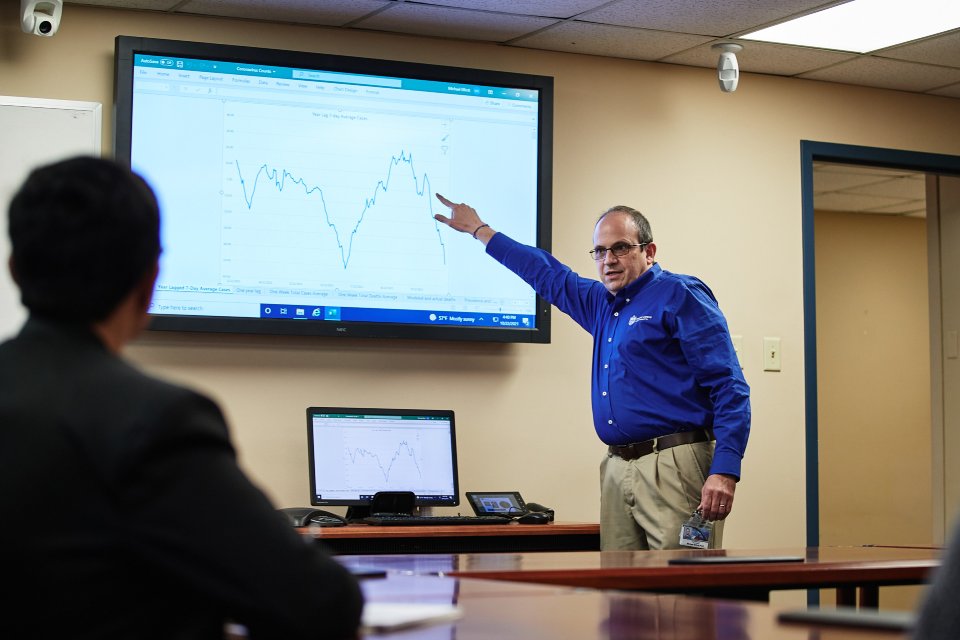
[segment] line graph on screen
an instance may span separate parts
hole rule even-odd
[[[432,488],[439,492],[449,491],[444,475],[450,466],[446,433],[439,431],[435,433],[432,441],[430,432],[419,432],[413,435],[404,435],[399,432],[392,438],[382,432],[372,439],[361,431],[344,435],[343,466],[347,486],[362,491],[374,492],[387,489],[398,490],[405,487],[423,492],[427,488]]]
[[[232,104],[225,106],[223,140],[222,277],[227,284],[338,288],[354,287],[358,281],[374,283],[378,292],[385,288],[441,294],[448,290],[447,249],[440,223],[434,219],[434,192],[450,180],[448,123],[431,119],[369,113],[332,113],[319,108],[286,107],[266,115],[260,105]]]
[[[418,177],[411,154],[401,150],[399,154],[390,157],[385,178],[378,180],[371,190],[372,195],[364,198],[352,229],[341,229],[333,222],[324,197],[324,190],[321,186],[308,184],[303,178],[296,176],[286,169],[279,169],[263,164],[257,169],[254,177],[248,181],[243,176],[243,171],[236,160],[237,174],[248,210],[252,210],[258,187],[263,182],[281,192],[290,187],[302,190],[304,195],[318,197],[320,208],[318,213],[322,214],[323,219],[333,232],[344,270],[348,267],[355,239],[368,211],[377,205],[378,196],[389,192],[394,174],[398,165],[409,169],[413,189],[416,195],[424,201],[426,213],[432,220],[434,211],[432,193],[429,176],[425,173]],[[445,247],[438,222],[433,223],[444,264],[446,264]],[[405,187],[393,184],[394,188],[401,189]],[[396,182],[402,181],[402,177],[398,176]]]
[[[405,440],[401,440],[398,444],[396,449],[391,453],[389,452],[384,456],[370,449],[363,447],[345,450],[351,468],[356,468],[359,463],[371,462],[370,468],[378,467],[384,482],[389,482],[395,465],[399,467],[406,467],[406,472],[412,474],[415,470],[417,478],[422,478],[423,474],[417,458],[417,450]]]

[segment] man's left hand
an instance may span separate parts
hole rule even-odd
[[[701,494],[701,502],[699,508],[705,520],[716,521],[725,519],[732,512],[733,501],[737,480],[734,476],[722,474],[712,474],[705,481]]]

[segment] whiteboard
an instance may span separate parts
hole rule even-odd
[[[7,227],[7,215],[10,199],[32,168],[54,161],[81,154],[100,156],[101,148],[102,107],[100,103],[33,98],[0,96],[0,133],[4,142],[0,147],[0,220],[2,227],[0,238],[0,328],[0,340],[13,335],[26,317],[26,312],[20,304],[18,292],[10,277],[7,266],[10,249]]]

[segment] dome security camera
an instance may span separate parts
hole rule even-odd
[[[718,74],[718,79],[720,87],[723,92],[734,92],[738,86],[739,76],[739,65],[736,57],[736,53],[742,50],[743,46],[733,43],[721,43],[712,45],[712,49],[717,49],[721,50],[717,66]]]
[[[41,36],[52,36],[58,31],[62,12],[62,0],[21,0],[21,28],[26,33]]]

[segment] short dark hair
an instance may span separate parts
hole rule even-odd
[[[151,188],[142,178],[112,160],[81,156],[40,167],[31,172],[10,203],[8,223],[14,266],[23,304],[32,314],[60,320],[87,323],[104,319],[154,266],[160,252],[160,219],[158,202]]]
[[[639,211],[631,207],[624,205],[615,205],[604,212],[597,218],[597,223],[611,213],[624,213],[628,215],[633,219],[638,231],[638,243],[647,244],[653,242],[652,229],[650,223],[644,215]]]

